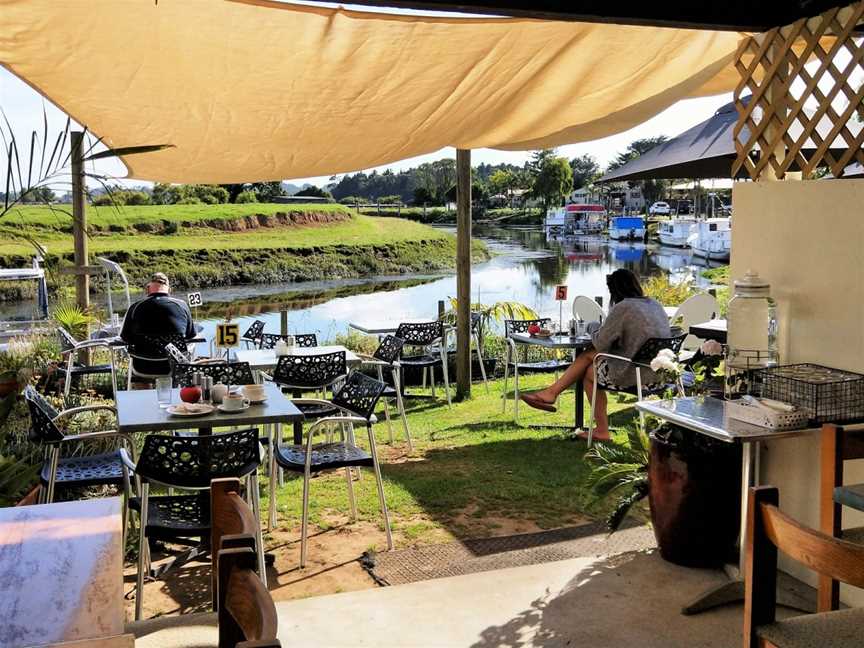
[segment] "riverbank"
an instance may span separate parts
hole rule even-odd
[[[456,225],[456,212],[453,208],[449,210],[442,207],[408,207],[396,208],[390,207],[378,209],[376,205],[359,206],[360,212],[371,216],[390,217],[397,217],[425,224],[446,225]],[[475,224],[499,223],[503,225],[541,225],[543,220],[540,209],[513,209],[507,208],[484,210],[479,210],[475,208],[472,213],[472,219]]]
[[[362,216],[341,205],[304,205],[252,204],[248,205],[182,205],[125,207],[120,210],[108,208],[88,209],[89,248],[92,256],[104,255],[122,264],[132,284],[139,284],[156,268],[169,274],[177,287],[205,287],[252,283],[286,282],[434,272],[455,268],[455,236],[408,220]],[[27,207],[7,217],[0,225],[0,267],[28,267],[33,249],[28,238],[48,248],[46,263],[53,287],[71,284],[71,279],[54,271],[72,263],[71,217],[55,208]],[[474,242],[474,261],[483,261],[490,257],[484,244]]]

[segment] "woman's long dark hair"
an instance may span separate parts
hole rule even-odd
[[[636,275],[630,270],[621,268],[606,276],[607,286],[610,292],[611,303],[616,304],[625,299],[630,298],[639,298],[644,297],[643,290]]]

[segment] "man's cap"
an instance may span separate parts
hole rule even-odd
[[[161,272],[157,272],[152,274],[148,282],[149,283],[158,283],[163,285],[167,287],[170,285],[169,280],[166,274]]]

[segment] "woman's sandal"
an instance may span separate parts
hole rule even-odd
[[[553,405],[542,400],[534,393],[520,394],[520,399],[532,408],[548,412],[557,412],[557,408]]]

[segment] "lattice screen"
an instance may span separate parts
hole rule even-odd
[[[782,179],[787,171],[802,171],[805,177],[811,177],[818,166],[826,166],[835,177],[841,177],[845,167],[856,160],[864,165],[864,41],[863,35],[854,31],[864,17],[864,0],[843,8],[836,8],[816,16],[745,39],[738,50],[735,63],[741,79],[733,95],[739,116],[734,132],[737,157],[732,170],[733,178],[743,167],[754,181],[769,172]]]

